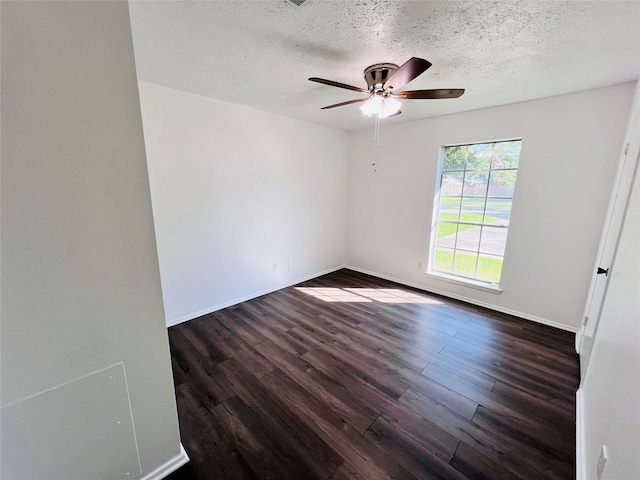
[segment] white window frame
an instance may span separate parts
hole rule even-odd
[[[502,292],[499,282],[493,282],[457,274],[439,271],[434,269],[435,255],[438,225],[441,191],[442,175],[444,168],[444,160],[446,148],[459,146],[467,146],[483,144],[493,144],[518,141],[522,143],[521,137],[484,141],[466,142],[442,145],[441,144],[439,152],[435,194],[434,197],[432,223],[431,228],[429,253],[426,274],[451,283],[463,285],[497,294]],[[501,274],[504,267],[504,263],[506,248],[502,255],[503,264],[502,265]],[[486,210],[487,199],[490,198],[487,191],[484,198]],[[514,170],[512,169],[492,169],[490,165],[489,171],[508,170]],[[463,224],[470,224],[467,222],[450,222],[452,223]],[[518,172],[520,165],[518,160],[518,167],[514,168]],[[506,228],[508,233],[509,225],[500,228]],[[511,197],[512,203],[515,192]]]

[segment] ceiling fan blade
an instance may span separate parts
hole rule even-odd
[[[434,89],[430,90],[421,90],[407,91],[399,92],[395,94],[398,98],[411,99],[434,99],[457,98],[461,96],[465,91],[464,89]]]
[[[360,92],[365,93],[369,93],[369,91],[363,88],[353,86],[330,80],[314,77],[312,77],[307,80],[327,85],[346,89]]]
[[[360,102],[365,101],[369,99],[369,97],[365,97],[365,98],[347,101],[340,103],[327,106],[320,108],[323,109],[328,109],[337,107],[351,104]]]
[[[413,57],[399,67],[399,68],[384,84],[384,89],[399,89],[413,80],[429,68],[432,64],[424,59]]]

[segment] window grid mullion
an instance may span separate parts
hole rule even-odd
[[[513,202],[513,195],[502,196],[489,194],[491,182],[495,172],[517,172],[517,167],[495,165],[497,145],[508,142],[521,142],[521,140],[509,140],[497,142],[490,142],[443,147],[443,162],[447,155],[447,148],[464,147],[462,169],[454,168],[450,170],[442,169],[440,177],[440,185],[444,184],[446,175],[455,179],[459,175],[463,176],[459,195],[445,195],[438,200],[436,225],[444,223],[455,225],[455,233],[447,235],[452,237],[453,245],[447,242],[449,246],[440,245],[441,252],[448,251],[452,255],[450,268],[453,275],[471,279],[479,279],[481,247],[483,241],[489,233],[488,227],[508,231],[509,225],[486,223],[488,208],[490,200],[498,200],[495,212],[500,219],[506,208],[510,214],[511,204],[501,205],[499,201]],[[478,182],[474,182],[472,177],[478,172],[482,173],[486,172],[488,176],[483,189],[485,194],[481,196],[465,194],[478,192]],[[463,232],[479,228],[477,244],[473,243],[470,250],[461,240],[460,236],[468,237]],[[472,154],[474,159],[483,160],[489,149],[490,160],[488,168],[474,168],[469,164]],[[463,205],[465,199],[471,199],[465,203],[470,212],[468,217],[473,219],[481,209],[481,220],[477,222],[462,219],[464,209]],[[504,257],[504,250],[501,254],[487,253],[489,259],[497,259],[501,262]],[[439,270],[436,265],[436,254],[434,245],[433,261],[434,270]],[[475,255],[475,263],[471,263],[472,258],[463,258],[462,255]],[[499,283],[499,280],[489,280],[481,279],[490,283]],[[455,218],[455,220],[449,220],[441,219],[442,216]],[[442,201],[446,196],[453,204]],[[500,264],[497,278],[499,279],[501,268]],[[479,145],[479,147],[472,150],[473,145]],[[462,225],[467,227],[461,231]],[[496,234],[498,230],[490,230]],[[458,267],[456,272],[456,262]]]
[[[477,249],[476,252],[476,261],[474,273],[474,277],[477,278],[478,274],[478,270],[480,254],[480,245],[482,241],[482,238],[483,226],[480,226],[480,232]]]

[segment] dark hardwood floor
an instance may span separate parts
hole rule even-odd
[[[579,364],[573,348],[573,334],[426,293],[348,270],[341,270],[169,328],[182,442],[192,461],[168,478],[172,480],[201,479],[441,479],[575,479],[575,394],[579,381]]]

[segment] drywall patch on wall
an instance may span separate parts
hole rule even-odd
[[[2,88],[1,196],[2,220],[1,256],[2,328],[0,351],[1,407],[7,406],[121,361],[125,365],[143,475],[178,455],[180,442],[169,348],[164,315],[131,32],[127,2],[44,2],[1,2]],[[91,458],[75,456],[85,472],[93,472]],[[65,411],[71,424],[76,411]],[[93,473],[83,477],[97,479]],[[91,434],[102,437],[101,430]]]
[[[2,454],[0,478],[62,478],[70,480],[138,478],[142,474],[138,453],[125,373],[124,364],[120,363],[1,408],[0,422],[3,426],[0,447]]]

